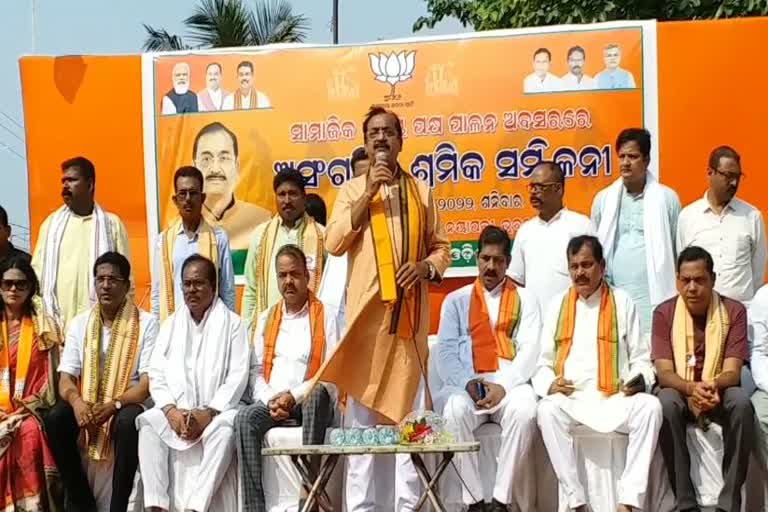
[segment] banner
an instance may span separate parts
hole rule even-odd
[[[460,36],[409,39],[348,46],[279,45],[267,47],[142,55],[142,84],[148,231],[150,242],[177,214],[172,202],[174,170],[183,165],[195,165],[205,174],[206,216],[222,225],[229,234],[237,276],[241,274],[252,230],[275,213],[272,178],[280,169],[297,168],[307,177],[307,192],[320,194],[330,211],[338,189],[353,176],[350,161],[352,152],[363,145],[362,119],[371,104],[393,109],[401,119],[404,135],[401,167],[432,186],[437,208],[452,244],[452,265],[447,276],[476,275],[476,239],[486,224],[500,225],[513,236],[523,221],[537,214],[528,203],[527,178],[540,160],[556,160],[567,174],[566,201],[568,208],[588,214],[594,194],[617,177],[614,142],[617,134],[626,127],[646,127],[657,137],[656,22],[617,22],[601,24],[487,32]],[[659,161],[655,143],[651,162]]]

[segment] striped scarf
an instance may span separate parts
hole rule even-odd
[[[495,329],[491,329],[489,313],[484,297],[483,286],[479,277],[475,282],[470,300],[469,313],[469,327],[472,343],[473,365],[476,373],[496,372],[499,368],[498,358],[502,358],[512,361],[516,355],[516,351],[513,334],[519,322],[521,309],[519,293],[510,278],[505,277],[502,292]]]
[[[162,265],[160,265],[160,293],[159,297],[160,321],[163,321],[175,311],[175,305],[173,257],[174,245],[182,222],[179,217],[172,225],[161,234],[161,242],[160,255],[162,259]],[[219,272],[218,251],[217,241],[214,230],[202,217],[197,232],[197,253],[207,258],[213,262],[218,276]],[[218,277],[215,285],[218,287]]]
[[[603,283],[601,290],[597,340],[598,348],[598,389],[607,394],[615,394],[619,389],[618,336],[618,325],[615,298],[612,290],[607,284]],[[563,299],[560,309],[555,337],[555,372],[558,378],[563,377],[565,363],[571,349],[576,319],[576,306],[578,294],[572,286]]]
[[[415,179],[400,169],[398,178],[399,186],[400,226],[388,225],[394,218],[387,215],[385,202],[383,196],[386,190],[382,187],[380,194],[371,201],[369,206],[370,226],[374,243],[378,278],[381,300],[391,306],[392,320],[390,327],[390,334],[394,334],[403,339],[410,339],[414,337],[416,327],[419,323],[420,312],[419,307],[420,301],[417,295],[421,288],[416,286],[408,290],[403,290],[397,286],[395,277],[398,269],[406,262],[416,263],[422,258],[425,251],[423,230],[426,223],[426,213],[420,201]],[[402,233],[402,241],[400,251],[396,251],[392,230],[400,229]]]
[[[103,369],[99,372],[101,354],[102,336],[102,319],[100,304],[92,309],[87,322],[83,351],[83,360],[81,380],[81,395],[86,402],[93,404],[105,404],[119,397],[127,389],[138,352],[139,342],[140,320],[139,310],[132,301],[126,298],[111,325],[111,335]],[[89,460],[103,460],[109,458],[112,417],[94,432],[85,431]]]
[[[322,364],[325,346],[324,306],[315,296],[312,292],[308,292],[308,304],[311,340],[310,355],[304,380],[308,380],[314,376]],[[271,307],[264,330],[263,377],[268,384],[270,379],[278,336],[283,314],[283,301],[281,300]],[[253,339],[253,331],[250,338]]]
[[[56,293],[56,285],[60,255],[59,250],[66,226],[72,212],[65,204],[55,212],[48,228],[47,236],[43,248],[43,270],[41,278],[41,290],[46,314],[50,316],[61,325],[61,310]],[[115,250],[116,244],[114,237],[115,233],[106,214],[98,204],[94,203],[93,212],[93,223],[89,269],[92,268],[97,258],[104,253]],[[92,274],[89,270],[89,290],[90,302],[92,306],[97,303],[95,288]]]
[[[282,222],[280,216],[275,216],[268,223],[258,246],[256,260],[256,278],[259,282],[256,303],[251,320],[255,324],[258,315],[268,308],[268,298],[270,267],[274,267],[273,254],[277,247],[275,247],[278,232]],[[306,255],[308,250],[310,255],[314,257],[315,265],[315,270],[310,272],[309,289],[313,292],[318,291],[322,276],[324,261],[324,235],[318,224],[310,216],[305,213],[301,221],[299,236],[299,247]]]

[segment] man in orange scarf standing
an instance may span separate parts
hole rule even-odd
[[[676,509],[685,512],[699,510],[690,474],[690,458],[686,441],[686,426],[693,418],[705,430],[710,420],[722,425],[724,445],[723,469],[724,484],[717,502],[717,511],[741,511],[741,490],[746,477],[751,450],[755,442],[755,417],[749,394],[739,385],[744,361],[748,359],[747,312],[743,304],[714,292],[715,278],[713,257],[705,250],[696,246],[689,246],[682,251],[677,260],[677,288],[680,294],[660,304],[653,314],[653,357],[659,381],[658,397],[663,407],[663,421],[660,438],[660,445],[676,500]]]
[[[340,392],[348,395],[346,419],[349,425],[360,426],[400,421],[412,410],[430,405],[425,386],[428,351],[428,282],[439,282],[450,261],[449,243],[445,235],[428,185],[412,177],[397,162],[402,146],[402,127],[396,113],[375,106],[368,113],[363,124],[366,152],[372,158],[368,172],[345,183],[337,197],[325,235],[325,247],[335,257],[347,253],[349,258],[346,304],[346,332],[335,352],[319,371],[319,379],[336,384]],[[374,456],[349,457],[346,490],[348,512],[373,511],[377,509],[376,497],[393,491],[373,487],[383,479],[374,476]],[[412,510],[419,497],[419,480],[409,456],[398,456],[395,511]]]
[[[546,448],[559,481],[565,492],[568,506],[577,512],[586,512],[590,504],[579,476],[571,429],[579,424],[601,433],[617,432],[629,434],[625,468],[618,483],[617,512],[629,512],[643,507],[649,470],[662,420],[661,404],[649,393],[654,381],[654,375],[650,360],[650,348],[647,338],[641,335],[637,312],[631,298],[623,290],[611,287],[604,281],[605,263],[601,244],[595,236],[583,235],[571,239],[566,250],[572,286],[554,299],[545,309],[538,367],[532,381],[535,391],[542,397],[538,411],[538,422]]]
[[[528,383],[534,371],[539,352],[540,314],[536,296],[528,289],[518,288],[506,274],[511,258],[511,243],[508,233],[495,226],[487,226],[479,236],[477,261],[479,274],[475,282],[449,294],[443,303],[435,357],[437,373],[443,387],[435,395],[436,408],[443,411],[449,430],[459,442],[474,442],[474,430],[488,421],[501,425],[501,445],[498,459],[502,461],[497,470],[491,512],[507,512],[507,506],[514,501],[520,510],[533,510],[537,507],[531,500],[536,494],[521,492],[524,486],[521,480],[525,465],[531,460],[528,455],[536,430],[536,395]],[[485,511],[478,453],[457,455],[459,470],[465,483],[464,501],[469,507],[469,512]]]

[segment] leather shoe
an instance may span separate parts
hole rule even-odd
[[[486,512],[486,507],[485,502],[481,501],[468,506],[468,512]]]
[[[493,500],[489,508],[488,507],[489,512],[508,512],[508,507],[504,504],[495,499],[493,499]]]

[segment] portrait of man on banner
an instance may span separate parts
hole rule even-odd
[[[193,165],[202,171],[205,180],[204,189],[206,196],[203,212],[204,216],[209,223],[221,226],[229,236],[231,251],[247,249],[250,235],[254,227],[270,219],[271,215],[269,211],[259,206],[236,198],[234,194],[241,174],[238,139],[235,133],[219,122],[213,122],[203,127],[197,134],[194,141],[192,155]]]

